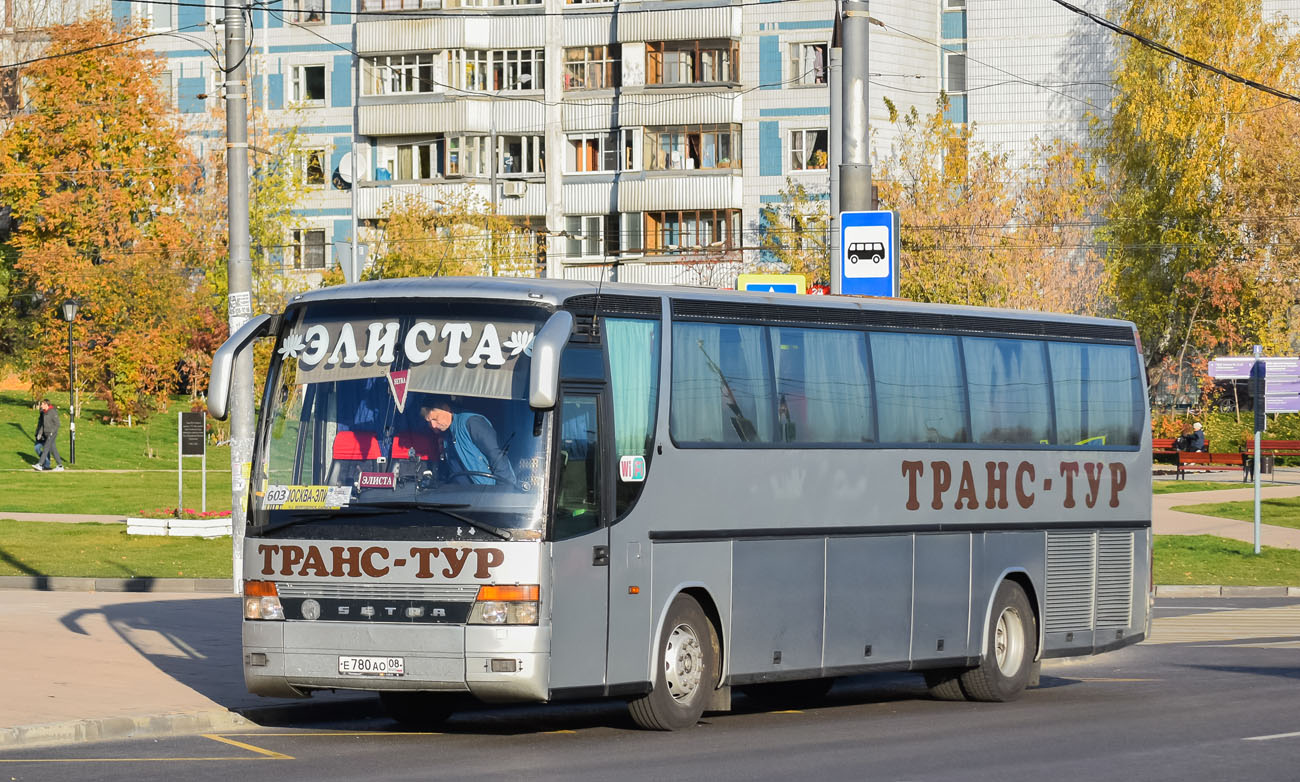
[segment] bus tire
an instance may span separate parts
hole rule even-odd
[[[924,672],[925,682],[930,694],[934,699],[944,701],[966,701],[966,696],[961,687],[960,677],[962,669],[933,669]]]
[[[636,724],[645,729],[667,731],[684,729],[697,723],[717,684],[720,670],[720,645],[716,631],[696,601],[690,595],[678,594],[670,605],[657,648],[658,669],[650,692],[629,702],[629,712]]]
[[[457,699],[452,695],[424,692],[389,691],[380,693],[380,700],[386,714],[393,720],[406,727],[414,729],[427,729],[439,726],[453,714],[457,705]]]
[[[1008,580],[1001,583],[995,596],[986,646],[979,665],[962,673],[960,677],[961,686],[968,698],[978,701],[1003,702],[1017,698],[1027,686],[1032,674],[1036,655],[1037,627],[1032,608],[1022,588],[1014,582]]]

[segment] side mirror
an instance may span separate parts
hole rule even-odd
[[[214,354],[211,368],[207,402],[209,414],[219,420],[224,420],[228,413],[230,385],[234,362],[237,355],[256,339],[265,335],[269,332],[274,319],[272,315],[264,314],[250,319],[223,343]]]
[[[551,409],[556,405],[558,394],[560,355],[572,332],[574,323],[573,315],[565,311],[558,311],[553,314],[537,333],[533,341],[529,383],[529,405],[536,410]]]

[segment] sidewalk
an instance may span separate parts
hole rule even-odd
[[[0,749],[118,738],[169,735],[248,728],[254,725],[377,714],[377,699],[358,693],[323,693],[306,700],[260,698],[246,692],[242,676],[239,597],[151,593],[0,591],[0,687]]]
[[[1254,496],[1253,485],[1239,483],[1239,478],[1234,487],[1218,490],[1162,494],[1153,496],[1152,507],[1153,533],[1157,535],[1213,535],[1250,543],[1254,542],[1254,522],[1244,522],[1218,517],[1171,510],[1173,506],[1239,501],[1252,501]],[[1300,529],[1261,524],[1261,545],[1291,549],[1300,549]],[[1300,484],[1265,487],[1261,489],[1261,498],[1300,497]],[[1235,485],[1225,482],[1226,487]],[[1195,480],[1203,480],[1199,475]]]

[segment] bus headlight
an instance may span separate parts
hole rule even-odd
[[[467,623],[482,625],[536,625],[538,621],[538,601],[539,587],[535,585],[494,585],[480,587],[476,600],[470,612]]]
[[[264,581],[244,581],[244,618],[251,620],[285,620],[284,611],[278,596],[278,592],[274,582]]]

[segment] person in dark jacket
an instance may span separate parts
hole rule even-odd
[[[1195,422],[1193,425],[1193,431],[1188,440],[1188,446],[1187,450],[1195,452],[1202,452],[1207,450],[1206,438],[1201,422]]]
[[[64,466],[61,456],[58,452],[57,438],[60,422],[58,411],[47,399],[43,399],[40,404],[41,411],[40,432],[43,437],[41,458],[33,468],[38,471],[50,470],[57,471],[64,471]],[[56,467],[50,468],[51,461],[57,463]]]
[[[34,451],[37,458],[41,457],[43,449],[43,442],[44,438],[43,429],[43,405],[38,403],[38,411],[37,420],[35,428],[34,441]]]
[[[507,457],[499,444],[496,432],[487,418],[477,413],[455,412],[446,401],[420,407],[420,414],[433,430],[442,434],[444,442],[443,452],[450,465],[453,482],[486,485],[499,485],[514,486],[516,477]]]

